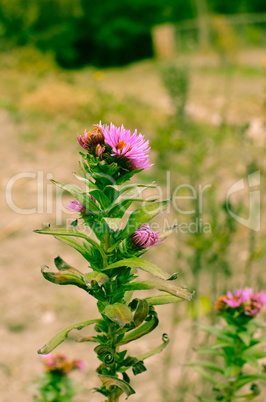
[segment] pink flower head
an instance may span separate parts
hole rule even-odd
[[[55,363],[55,361],[52,355],[50,354],[46,354],[48,355],[42,355],[43,361],[44,359],[44,364],[48,367],[52,367]]]
[[[86,210],[86,206],[82,203],[77,200],[74,200],[72,201],[68,204],[67,205],[68,210],[73,211],[71,212],[75,212],[84,213]]]
[[[144,224],[137,230],[133,233],[131,239],[133,243],[137,246],[141,248],[145,248],[163,243],[164,242],[158,242],[160,232],[154,233],[150,228],[148,224]]]
[[[229,306],[233,308],[237,308],[240,307],[243,302],[242,297],[242,291],[241,289],[237,289],[235,292],[235,295],[234,295],[229,291],[227,292],[227,296],[224,297],[224,302],[229,305]]]
[[[258,314],[261,310],[261,308],[266,306],[266,293],[265,293],[262,291],[259,292],[251,295],[250,299],[247,304],[246,302],[245,309],[245,314],[253,317]]]
[[[77,135],[78,143],[85,149],[90,153],[100,157],[104,151],[105,150],[104,143],[104,135],[102,130],[100,126],[96,125],[95,124],[94,128],[87,132],[85,130],[83,135]],[[101,150],[100,152],[98,151]]]
[[[44,364],[47,372],[55,372],[60,375],[64,376],[68,375],[71,371],[77,369],[82,370],[86,367],[86,363],[84,361],[77,359],[72,360],[68,360],[66,356],[62,354],[57,354],[53,356],[50,354],[46,355],[43,355]]]
[[[132,135],[130,130],[126,130],[123,125],[120,127],[116,127],[111,122],[110,127],[107,125],[103,125],[100,123],[97,127],[102,131],[104,135],[105,143],[111,147],[111,156],[116,157],[124,161],[128,169],[133,170],[143,169],[147,169],[154,165],[149,163],[149,153],[150,149],[149,145],[149,141],[145,141],[143,134],[138,134],[136,129]]]
[[[255,294],[252,288],[247,288],[243,289],[236,289],[234,295],[230,292],[227,293],[227,295],[222,297],[223,304],[222,306],[221,300],[219,306],[223,307],[217,309],[224,310],[227,304],[230,308],[238,309],[242,309],[245,315],[253,317],[260,312],[262,307],[266,306],[266,294],[262,291]]]
[[[85,361],[78,359],[74,359],[73,362],[73,367],[82,371],[87,367],[87,363]]]

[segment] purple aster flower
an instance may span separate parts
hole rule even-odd
[[[100,123],[97,127],[104,134],[105,143],[111,147],[111,156],[117,157],[125,161],[127,168],[131,170],[147,169],[154,165],[149,163],[149,153],[150,149],[149,145],[149,141],[145,141],[143,134],[138,134],[136,129],[132,135],[130,130],[126,130],[123,125],[120,127],[116,127],[111,122],[110,127],[107,125],[102,125],[100,121]]]
[[[85,149],[90,153],[95,155],[98,156],[99,150],[100,148],[101,150],[100,156],[104,152],[105,148],[104,145],[103,147],[105,141],[103,132],[100,126],[96,125],[95,124],[94,128],[87,132],[86,130],[85,130],[83,135],[77,135],[78,143]]]
[[[164,242],[158,242],[160,232],[154,233],[150,228],[148,224],[145,224],[142,226],[136,231],[132,234],[131,239],[133,243],[137,246],[141,248],[145,248],[163,243]]]
[[[74,200],[72,201],[68,204],[67,205],[68,210],[73,211],[71,212],[75,212],[84,213],[86,210],[86,206],[82,203],[77,200]]]

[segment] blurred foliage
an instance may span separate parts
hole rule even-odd
[[[33,0],[0,0],[0,34],[2,38],[1,45],[2,50],[11,46],[33,45],[45,52],[50,51],[54,53],[57,63],[66,68],[72,68],[90,64],[101,66],[121,65],[144,58],[151,57],[153,53],[151,35],[151,26],[168,22],[177,22],[187,19],[196,18],[199,12],[199,2],[192,0],[185,2],[181,0],[167,0],[163,2],[159,0],[118,0],[114,2],[110,0],[104,0],[97,2],[90,0],[78,0],[74,2],[70,0],[41,0],[37,2]],[[234,2],[227,0],[208,0],[207,5],[210,12],[219,13],[255,12],[266,11],[266,6],[264,0],[255,0],[251,2],[247,0],[238,0]]]

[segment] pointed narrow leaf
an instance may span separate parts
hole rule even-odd
[[[166,209],[170,202],[171,201],[163,201],[161,202],[155,202],[141,207],[136,210],[130,215],[127,223],[126,226],[122,232],[120,236],[120,240],[121,240],[129,236],[140,227],[145,223],[147,222],[164,210]]]
[[[143,321],[144,321],[147,316],[149,312],[149,306],[146,300],[139,299],[138,302],[134,315],[134,323],[137,328]]]
[[[67,263],[59,256],[54,259],[54,261],[55,265],[59,271],[62,270],[70,270],[68,269],[74,270],[82,275],[82,273],[78,270]]]
[[[198,362],[194,362],[188,363],[188,366],[195,367],[203,367],[209,369],[209,370],[218,372],[222,374],[224,374],[224,370],[220,367],[214,364],[209,363],[211,362],[206,362],[200,361]]]
[[[149,318],[151,318],[137,328],[132,330],[127,333],[118,345],[123,345],[140,338],[145,335],[151,332],[158,326],[159,322],[158,318],[156,313],[152,313]]]
[[[93,282],[95,282],[100,286],[109,281],[109,277],[103,273],[101,272],[90,272],[92,273],[87,273],[83,275],[84,280],[88,287],[89,287],[93,286]]]
[[[111,252],[118,246],[121,241],[132,234],[145,223],[146,223],[161,212],[166,209],[170,202],[171,201],[163,201],[161,202],[155,202],[141,207],[132,212],[129,218],[125,227],[121,232],[119,236],[118,241],[111,247],[106,251]]]
[[[119,261],[112,264],[111,264],[102,270],[104,271],[125,266],[133,268],[139,268],[158,277],[162,279],[171,280],[176,278],[176,274],[170,275],[165,272],[155,265],[144,259],[143,258],[133,257],[134,258],[130,258]]]
[[[95,203],[90,197],[89,194],[82,192],[80,188],[78,186],[67,184],[63,184],[54,180],[50,181],[55,184],[58,187],[68,192],[80,202],[84,205],[86,206],[86,208],[93,212],[99,212],[100,210],[98,206]]]
[[[192,294],[190,293],[185,289],[179,288],[181,287],[176,287],[168,282],[158,279],[154,279],[156,280],[137,282],[132,282],[128,284],[125,286],[126,290],[140,290],[151,289],[155,289],[169,293],[184,300],[191,300],[192,298]]]
[[[174,225],[173,227],[165,229],[166,230],[161,231],[161,233],[159,235],[159,241],[161,241],[168,237],[168,236],[173,233],[178,226],[179,225]]]
[[[120,229],[121,221],[121,219],[119,218],[103,218],[103,219],[107,224],[110,229],[114,231],[115,231],[119,229]]]
[[[39,354],[48,354],[50,353],[67,338],[69,332],[74,329],[80,330],[90,325],[100,323],[101,320],[97,319],[93,319],[95,320],[90,320],[82,321],[67,327],[62,330],[57,334],[45,345],[36,352]]]
[[[233,343],[233,338],[228,336],[225,334],[224,334],[223,330],[217,328],[210,325],[203,324],[199,324],[199,325],[204,331],[209,332],[216,336],[217,338],[225,341],[229,343]]]
[[[265,381],[266,379],[266,374],[255,374],[251,375],[248,375],[242,376],[238,379],[235,381],[234,386],[236,390],[240,389],[241,388],[245,385],[253,381],[260,380],[260,379]]]
[[[116,322],[120,327],[124,327],[125,325],[130,323],[133,322],[133,316],[132,312],[129,307],[128,308],[125,304],[117,303],[113,303],[115,304],[110,304],[105,307],[104,314],[112,321]]]
[[[146,190],[144,189],[152,188],[156,188],[159,186],[156,184],[152,184],[148,185],[142,184],[129,184],[125,185],[111,185],[106,187],[111,187],[115,189],[119,194],[119,196],[125,192],[129,191],[135,188],[142,188],[141,192],[142,191]]]
[[[84,239],[99,251],[104,258],[106,256],[105,255],[104,251],[97,242],[92,239],[88,236],[86,234],[82,233],[76,229],[62,228],[51,229],[48,227],[43,229],[34,230],[35,233],[53,235],[57,237],[62,236],[66,237],[65,236],[81,238]]]
[[[163,342],[163,343],[155,348],[151,351],[141,355],[137,356],[137,359],[142,361],[154,355],[159,353],[168,345],[169,341],[169,339],[167,334],[163,334],[162,338]]]
[[[210,347],[201,347],[197,349],[197,353],[202,354],[210,354],[219,356],[223,356],[223,353],[218,351],[219,350],[213,349]]]
[[[241,331],[243,332],[239,332],[238,335],[242,341],[243,341],[246,346],[249,346],[251,339],[251,338],[250,334],[246,331]]]
[[[206,371],[205,369],[198,367],[193,367],[194,371],[198,372],[203,378],[209,382],[214,385],[218,388],[222,386],[222,384],[215,380],[213,376]]]
[[[145,298],[145,299],[149,306],[156,305],[163,305],[167,304],[180,302],[184,300],[183,299],[169,294],[170,295],[158,295]]]
[[[42,274],[44,278],[53,283],[61,285],[75,285],[81,288],[86,290],[87,286],[84,281],[83,278],[82,274],[78,273],[80,272],[72,269],[62,270],[58,272],[48,272],[45,270],[50,268],[44,265],[41,269]]]
[[[68,245],[76,250],[89,262],[91,262],[91,255],[88,251],[88,248],[87,248],[78,241],[68,236],[55,236],[56,239]]]
[[[135,394],[135,392],[133,388],[126,382],[123,380],[119,379],[115,377],[103,375],[99,375],[99,377],[103,384],[106,388],[110,388],[112,386],[116,386],[123,390],[123,391],[127,396],[128,397],[133,394]]]
[[[118,202],[110,209],[109,214],[111,217],[118,218],[122,218],[127,210],[131,205],[134,202],[138,202],[153,203],[157,200],[156,199],[148,200],[136,198],[127,198]]]

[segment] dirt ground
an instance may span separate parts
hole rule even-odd
[[[7,69],[3,69],[0,77],[2,92],[0,98],[1,156],[0,160],[1,176],[1,225],[0,229],[1,251],[0,255],[1,267],[0,293],[1,303],[0,352],[0,366],[1,402],[28,402],[32,400],[32,382],[42,373],[42,362],[36,351],[58,331],[71,323],[86,319],[96,318],[97,311],[94,301],[76,287],[60,287],[43,280],[39,268],[43,263],[53,269],[53,258],[58,255],[85,272],[86,266],[78,254],[53,238],[35,234],[33,230],[47,221],[54,225],[57,211],[54,198],[50,196],[51,188],[46,176],[50,174],[60,182],[72,181],[71,173],[78,170],[78,149],[74,131],[72,140],[68,139],[53,149],[46,146],[46,137],[23,141],[21,135],[27,133],[28,122],[13,116],[9,103],[9,96],[14,104],[17,96],[17,108],[38,107],[38,113],[47,106],[44,93],[35,88],[30,92],[21,95],[23,83],[17,81],[18,76]],[[195,59],[200,68],[192,75],[191,94],[188,111],[200,120],[207,120],[214,124],[220,119],[226,101],[230,102],[229,120],[235,122],[244,121],[248,115],[251,122],[250,135],[257,139],[259,146],[265,146],[264,112],[263,105],[265,101],[265,74],[252,74],[240,79],[237,73],[232,74],[230,88],[224,88],[224,77],[213,72],[204,55]],[[158,110],[168,111],[171,103],[151,61],[131,65],[121,70],[113,69],[103,71],[97,79],[97,85],[121,98],[128,96],[136,98]],[[132,386],[137,390],[137,394],[130,397],[130,402],[163,402],[162,389],[167,391],[166,380],[163,370],[163,355],[157,355],[147,363],[148,371],[133,380]],[[90,345],[67,341],[57,349],[74,358],[83,358],[89,362],[84,381],[83,374],[75,374],[76,379],[84,388],[77,401],[99,402],[103,400],[89,389],[100,384],[94,373],[97,363]],[[176,326],[172,337],[171,356],[175,361],[169,373],[169,388],[174,387],[183,369],[186,346],[190,341],[191,321],[187,319]],[[154,333],[138,344],[140,353],[160,343],[162,333],[171,331],[168,319],[172,307],[158,307],[161,323]],[[175,252],[164,243],[156,256],[146,255],[164,266],[167,255],[167,266],[174,263]],[[261,66],[266,53],[256,50],[239,56],[240,60],[251,66]],[[185,402],[196,402],[195,393],[200,393],[197,375],[190,370],[191,386]],[[89,88],[92,78],[86,79],[86,71],[71,73],[78,80],[81,87]],[[58,106],[55,93],[50,108],[58,113]],[[22,172],[28,172],[25,178],[18,176],[12,187],[10,179]],[[43,176],[43,182],[37,186],[37,173]],[[40,78],[40,89],[49,84]],[[67,128],[76,128],[77,123],[73,122]],[[13,93],[8,87],[13,79]],[[47,136],[57,134],[51,129]],[[69,215],[64,212],[63,219],[69,219]],[[210,60],[215,65],[219,62],[214,58]],[[54,77],[48,87],[53,88]],[[38,128],[38,121],[34,121],[34,127]],[[29,96],[35,92],[35,99]],[[180,401],[176,394],[175,402]]]

